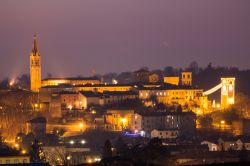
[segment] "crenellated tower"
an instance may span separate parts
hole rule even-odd
[[[41,64],[40,53],[38,47],[37,40],[37,36],[35,33],[33,41],[33,47],[30,54],[30,85],[31,91],[35,92],[39,92],[39,90],[41,87]]]

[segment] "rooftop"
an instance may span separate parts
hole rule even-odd
[[[42,117],[39,117],[32,119],[27,122],[29,123],[47,123],[47,122],[46,118]]]

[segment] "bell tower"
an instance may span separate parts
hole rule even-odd
[[[41,87],[41,64],[40,53],[38,47],[37,40],[37,36],[35,33],[33,41],[33,47],[30,54],[30,87],[31,91],[35,92],[39,92],[39,90]]]

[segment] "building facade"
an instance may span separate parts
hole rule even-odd
[[[177,131],[178,136],[183,136],[181,135],[189,136],[193,134],[194,134],[196,127],[196,115],[192,112],[178,112],[180,113],[174,112],[144,112],[140,113],[135,113],[133,118],[132,125],[132,130],[137,133],[137,132],[141,132],[145,133],[145,136],[150,137],[153,130],[158,131],[171,131],[169,130]]]

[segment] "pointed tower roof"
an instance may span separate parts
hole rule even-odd
[[[37,38],[37,33],[34,34],[33,45],[32,52],[34,56],[38,54],[39,56],[39,52]]]

